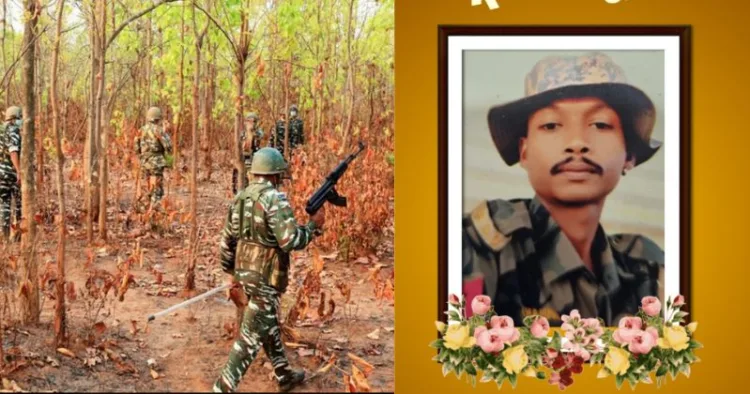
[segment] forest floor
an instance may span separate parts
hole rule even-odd
[[[135,188],[134,181],[110,175],[110,189],[119,188],[117,193],[110,192],[110,201],[119,197],[119,209],[112,204],[109,208],[109,241],[86,247],[86,233],[80,187],[67,185],[68,239],[66,249],[66,279],[75,283],[76,300],[68,303],[68,328],[71,343],[65,350],[53,349],[54,300],[44,295],[39,326],[6,325],[1,333],[5,365],[0,368],[3,390],[75,392],[209,391],[227,360],[232,344],[237,309],[225,291],[148,323],[147,316],[183,301],[182,290],[188,258],[189,221],[178,220],[189,207],[189,183],[186,171],[182,171],[186,179],[176,186],[171,185],[172,172],[167,172],[164,186],[170,185],[166,198],[181,211],[166,230],[145,232],[140,224],[127,220]],[[392,222],[386,232],[386,242],[375,255],[352,256],[345,262],[334,253],[320,252],[325,263],[321,276],[321,288],[336,305],[331,318],[321,319],[318,314],[319,295],[311,296],[308,309],[295,328],[300,337],[297,343],[286,343],[287,354],[293,367],[304,368],[308,376],[330,361],[334,363],[308,382],[295,388],[293,392],[346,392],[346,377],[364,370],[370,391],[394,391],[394,302],[377,297],[373,272],[391,276],[394,268]],[[219,237],[231,198],[231,171],[220,171],[217,166],[210,181],[200,180],[198,192],[199,254],[196,272],[196,295],[227,283],[228,277],[220,271],[218,260]],[[134,257],[129,273],[135,277],[121,302],[110,292],[104,303],[86,296],[85,291],[90,268],[116,273],[118,261],[124,261]],[[268,359],[261,351],[240,384],[238,391],[273,392],[277,390]],[[282,321],[286,316],[313,261],[312,249],[293,253],[290,285],[282,300]],[[58,234],[52,217],[37,226],[40,236],[37,244],[40,276],[47,269],[54,270]],[[343,282],[352,287],[349,301],[336,285]],[[49,203],[56,202],[56,188],[48,184]],[[2,317],[18,315],[10,302]],[[10,246],[10,263],[14,264],[18,244]],[[135,255],[138,246],[143,252],[143,260]],[[3,292],[13,297],[9,286]]]

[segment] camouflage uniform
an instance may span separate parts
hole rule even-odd
[[[574,247],[538,199],[486,200],[463,218],[463,275],[465,280],[475,277],[483,277],[484,293],[492,299],[497,314],[511,316],[517,325],[521,325],[524,316],[544,315],[554,327],[561,324],[560,316],[578,308],[582,317],[601,317],[607,326],[615,326],[622,316],[636,314],[643,296],[656,296],[663,300],[664,253],[651,239],[635,234],[605,234],[600,225],[592,249],[594,273],[586,267]]]
[[[295,114],[290,116],[289,125],[290,129],[289,144],[290,154],[297,147],[302,145],[305,143],[304,136],[304,123],[296,114],[296,107],[293,105],[291,109]],[[280,151],[284,156],[284,143],[286,135],[285,132],[285,120],[279,120],[276,124],[275,133],[271,137],[271,145]]]
[[[223,271],[232,274],[237,282],[242,286],[248,300],[238,339],[231,350],[228,362],[213,386],[214,392],[226,392],[235,391],[241,379],[262,347],[271,361],[281,388],[300,382],[304,378],[304,374],[292,370],[284,352],[278,318],[280,296],[286,291],[291,250],[304,249],[319,231],[313,221],[300,227],[295,220],[293,211],[284,194],[278,191],[270,181],[259,178],[253,181],[235,197],[224,228],[221,234],[220,261]]]
[[[15,152],[20,153],[21,141],[19,128],[17,123],[13,121],[5,121],[0,124],[0,227],[3,239],[7,239],[10,235],[11,213],[11,199],[18,186],[17,181],[17,174],[11,160],[10,153]]]
[[[156,183],[151,191],[149,189],[149,197],[152,205],[158,203],[164,195],[163,184],[163,177],[164,169],[167,165],[165,155],[172,151],[172,144],[169,135],[164,131],[163,127],[155,123],[148,123],[139,130],[139,134],[135,140],[135,152],[139,156],[142,172],[146,179],[150,177],[156,177]]]
[[[475,293],[479,287],[492,299],[496,314],[511,316],[519,326],[525,316],[542,315],[554,326],[561,326],[561,316],[577,308],[583,318],[602,318],[607,326],[615,326],[621,317],[636,314],[643,296],[656,296],[663,300],[664,251],[650,239],[636,234],[606,234],[599,224],[590,253],[594,269],[588,269],[573,245],[536,196],[532,199],[491,200],[483,202],[463,218],[463,286]],[[603,53],[591,53],[578,57],[549,56],[537,63],[525,79],[525,98],[492,107],[488,114],[489,129],[497,150],[507,165],[512,166],[520,161],[519,140],[527,134],[527,120],[531,114],[559,99],[595,96],[610,105],[622,118],[627,153],[634,157],[634,167],[648,160],[662,144],[650,138],[655,122],[655,107],[643,91],[627,83],[622,69]]]

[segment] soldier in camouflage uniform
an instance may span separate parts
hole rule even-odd
[[[245,167],[245,175],[247,180],[247,172],[250,169],[253,155],[261,148],[261,141],[264,135],[264,131],[259,126],[259,118],[257,114],[253,112],[246,117],[245,127],[241,134],[242,148]],[[233,194],[237,193],[238,175],[237,170],[233,168],[233,176],[232,180],[233,190]]]
[[[289,143],[290,155],[296,147],[303,145],[305,141],[304,136],[304,123],[298,116],[298,109],[296,104],[291,104],[289,111],[289,126],[290,130]],[[284,118],[286,114],[282,113],[279,120],[277,121],[275,134],[271,136],[271,146],[276,147],[284,155],[285,128],[286,122]]]
[[[303,249],[319,234],[324,224],[325,215],[322,209],[310,218],[310,222],[303,226],[298,225],[285,195],[277,190],[282,174],[287,171],[287,165],[280,153],[274,148],[267,147],[259,150],[254,156],[250,172],[254,177],[250,185],[236,196],[221,235],[220,260],[223,271],[232,275],[235,282],[241,285],[248,299],[239,337],[231,350],[228,362],[213,386],[214,392],[232,392],[236,390],[240,380],[262,347],[271,361],[281,391],[287,391],[304,380],[304,372],[292,370],[284,352],[278,318],[279,301],[287,286],[291,251]]]
[[[628,171],[652,157],[662,144],[650,138],[655,122],[655,106],[646,94],[626,82],[622,69],[602,53],[591,53],[580,57],[551,57],[540,60],[525,79],[526,98],[491,108],[488,115],[490,132],[500,156],[509,166],[518,163],[526,170],[535,193],[534,198],[484,201],[463,218],[463,280],[465,289],[480,289],[491,298],[496,312],[513,318],[516,325],[521,325],[525,316],[540,315],[546,317],[554,327],[561,325],[561,316],[577,309],[583,318],[601,318],[607,326],[615,326],[621,317],[636,314],[643,296],[655,296],[663,300],[664,251],[646,236],[635,234],[606,234],[599,221],[606,197]]]
[[[141,128],[135,139],[135,152],[139,156],[142,172],[148,180],[148,196],[150,200],[150,209],[154,207],[160,201],[164,194],[163,185],[163,177],[164,169],[167,165],[165,155],[172,151],[172,143],[168,134],[160,123],[162,118],[161,110],[156,107],[151,107],[147,113],[147,117],[148,123]]]
[[[1,236],[3,241],[7,241],[10,235],[11,198],[14,191],[20,184],[20,162],[19,155],[21,146],[20,131],[19,127],[22,116],[21,108],[13,106],[8,108],[5,112],[4,122],[0,124],[0,228],[2,232]]]

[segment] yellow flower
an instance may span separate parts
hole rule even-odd
[[[617,375],[622,375],[626,373],[630,366],[630,362],[629,358],[630,354],[625,350],[621,348],[613,346],[609,346],[609,350],[605,358],[604,363],[606,368],[613,373]]]
[[[687,325],[687,331],[691,334],[695,332],[697,328],[698,322],[693,322]]]
[[[441,334],[445,332],[446,326],[446,324],[440,321],[436,321],[435,324],[435,325],[437,329]]]
[[[516,374],[524,369],[528,364],[528,356],[525,352],[523,345],[517,345],[517,346],[510,348],[503,352],[504,359],[502,364],[505,370],[510,374]]]
[[[535,378],[537,373],[535,369],[532,367],[530,366],[523,371],[524,376],[528,377]]]
[[[445,347],[453,350],[457,350],[461,348],[469,348],[475,345],[475,338],[469,334],[469,325],[453,324],[455,325],[449,325],[443,337]]]
[[[689,345],[689,339],[686,331],[684,327],[677,325],[679,326],[665,326],[663,329],[663,338],[659,338],[657,342],[659,347],[679,351],[686,349]]]

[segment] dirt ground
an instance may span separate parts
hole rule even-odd
[[[92,268],[117,273],[117,263],[132,257],[138,245],[143,251],[142,266],[139,257],[129,268],[134,280],[121,303],[110,292],[107,303],[100,309],[87,301],[84,293],[89,272],[85,267],[87,255],[79,182],[67,185],[69,233],[66,254],[67,280],[73,280],[78,298],[68,305],[68,324],[71,340],[67,350],[56,351],[52,345],[54,301],[45,295],[39,326],[30,327],[6,323],[3,333],[4,367],[0,370],[5,390],[82,392],[209,391],[226,361],[233,342],[231,332],[237,309],[223,292],[147,324],[147,316],[181,302],[185,267],[188,257],[189,222],[181,223],[177,214],[169,229],[160,234],[140,232],[139,225],[125,220],[131,204],[134,187],[132,180],[123,180],[110,175],[112,201],[119,193],[119,209],[110,206],[110,241],[93,247]],[[351,354],[367,361],[374,369],[356,366],[367,373],[367,383],[372,391],[394,391],[394,309],[392,300],[377,299],[374,282],[370,279],[372,270],[380,268],[380,276],[390,278],[393,271],[393,231],[391,226],[386,231],[386,243],[375,256],[350,256],[349,261],[342,261],[336,255],[323,252],[325,265],[321,274],[321,288],[335,303],[335,311],[329,320],[322,322],[318,316],[319,296],[311,297],[308,312],[295,329],[300,336],[298,343],[287,343],[286,349],[292,366],[305,369],[308,376],[332,359],[332,365],[293,392],[346,392],[345,375],[353,375]],[[231,173],[216,169],[210,182],[200,181],[198,194],[200,251],[196,275],[197,295],[223,284],[229,279],[218,267],[218,237],[226,215],[229,202]],[[243,378],[238,391],[273,392],[277,390],[268,360],[262,351]],[[290,287],[282,300],[282,320],[286,316],[312,263],[312,250],[293,252]],[[49,219],[39,242],[40,276],[46,267],[53,270],[57,243],[54,223]],[[188,212],[189,187],[187,181],[168,190],[167,199]],[[349,302],[336,285],[343,282],[352,286]],[[15,313],[13,304],[2,314],[4,321]],[[48,194],[52,202],[56,190],[49,185]],[[12,256],[18,256],[16,244],[9,249]],[[157,283],[157,271],[161,273],[161,284]],[[168,172],[164,183],[172,183]]]

